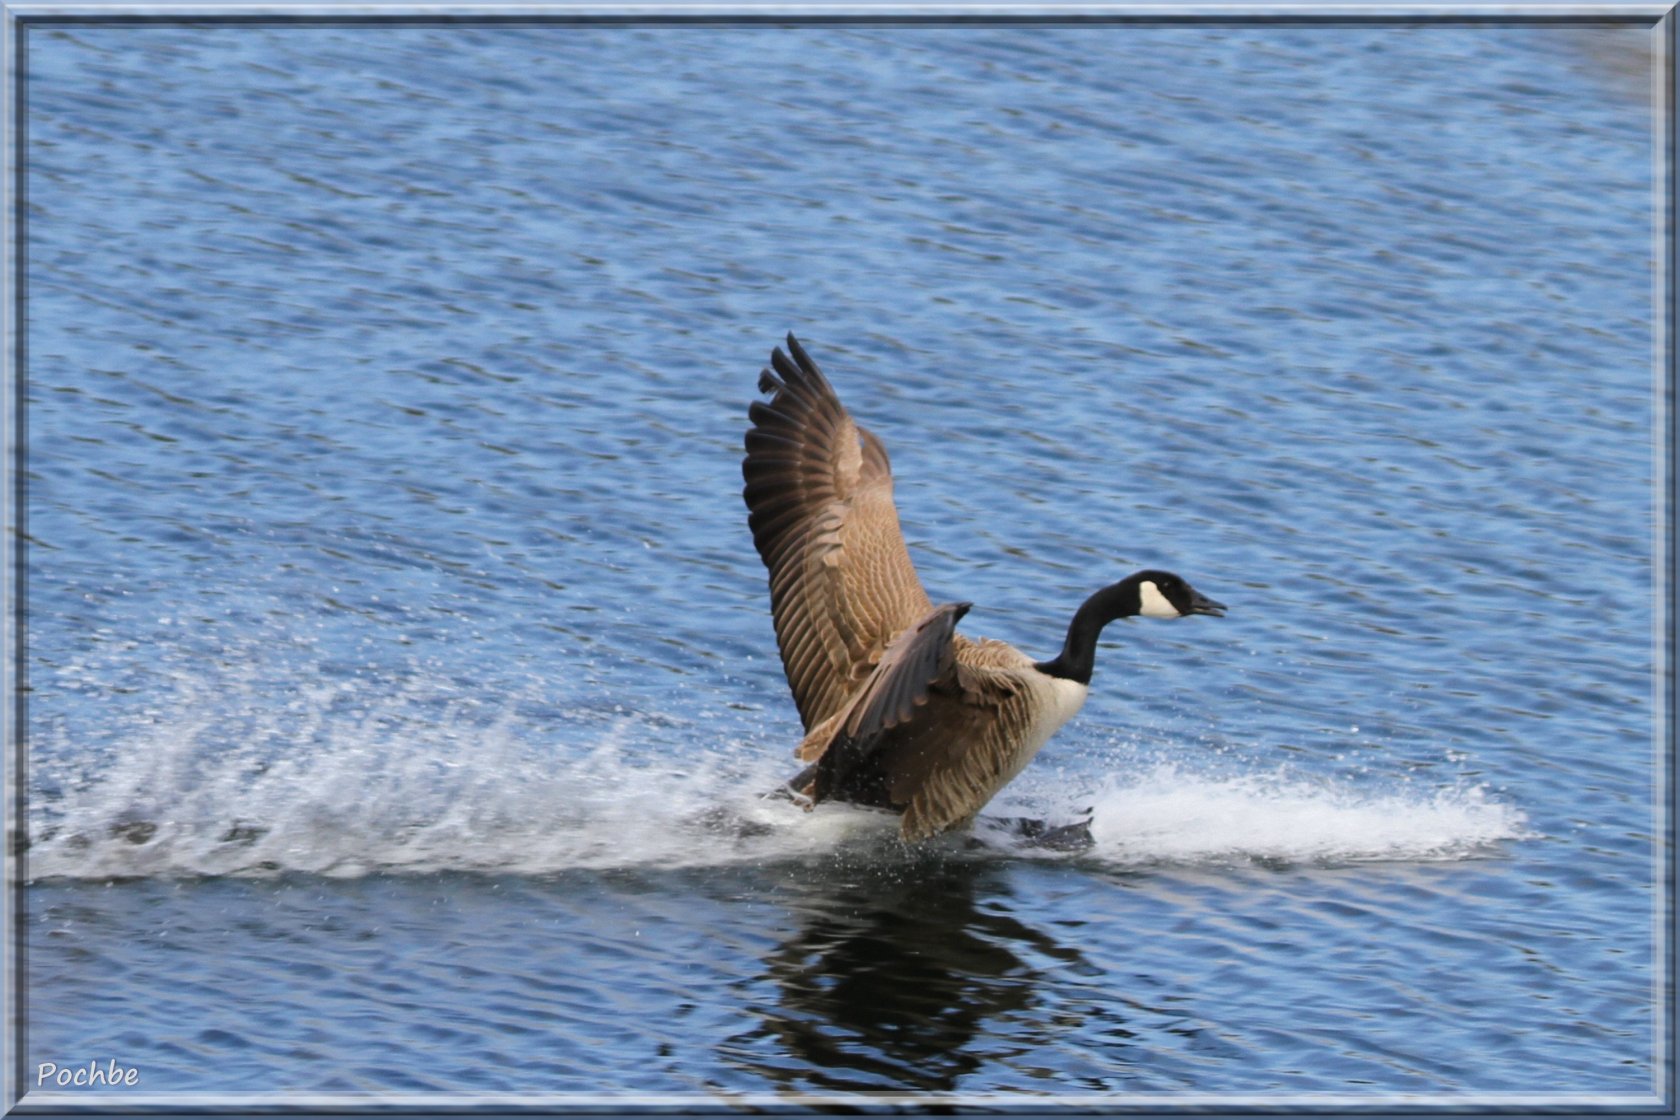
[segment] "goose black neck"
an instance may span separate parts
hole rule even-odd
[[[1078,609],[1071,620],[1062,650],[1056,658],[1034,665],[1038,670],[1049,675],[1088,685],[1093,672],[1096,642],[1107,624],[1119,618],[1136,615],[1141,609],[1136,576],[1094,592]]]

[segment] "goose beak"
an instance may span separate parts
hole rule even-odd
[[[1217,617],[1223,617],[1227,608],[1224,604],[1211,599],[1192,589],[1189,614],[1193,615],[1202,614]]]

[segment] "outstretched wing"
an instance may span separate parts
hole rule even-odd
[[[790,332],[786,340],[791,357],[776,348],[759,381],[760,392],[774,392],[769,401],[752,403],[743,472],[751,533],[769,574],[773,618],[782,662],[806,731],[838,711],[869,675],[895,636],[932,610],[905,546],[893,501],[890,465],[881,441],[854,423],[824,376]]]

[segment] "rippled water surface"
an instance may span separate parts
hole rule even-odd
[[[1553,26],[83,26],[28,32],[28,1067],[112,1061],[140,1070],[133,1094],[481,1094],[551,1102],[826,1103],[868,1092],[1003,1103],[1466,1102],[1548,1093],[1630,1101],[1661,1087],[1661,737],[1655,432],[1651,137],[1644,30]],[[890,447],[910,546],[934,600],[974,600],[964,627],[1048,657],[1083,595],[1139,566],[1168,566],[1231,607],[1228,618],[1116,624],[1101,649],[1092,701],[989,812],[1067,820],[1091,809],[1095,846],[1076,856],[1024,849],[993,826],[907,852],[882,814],[759,799],[792,771],[797,728],[739,495],[741,439],[760,364],[788,328],[798,331],[859,418]]]

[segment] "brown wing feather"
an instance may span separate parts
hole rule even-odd
[[[788,335],[790,357],[777,348],[759,381],[760,391],[774,393],[769,401],[752,403],[743,465],[744,495],[755,545],[768,570],[773,618],[784,668],[806,731],[838,712],[864,682],[894,637],[932,610],[905,546],[893,502],[890,466],[881,441],[854,423],[825,377],[792,335]]]
[[[1031,720],[1031,696],[1021,677],[1022,669],[972,665],[959,662],[956,673],[958,688],[937,707],[931,704],[924,718],[926,727],[938,729],[919,740],[895,744],[896,764],[890,789],[896,803],[904,805],[900,835],[913,842],[960,825],[971,819],[1019,769],[1023,744],[1018,733]]]
[[[884,804],[883,772],[877,756],[883,743],[892,739],[895,730],[913,723],[940,683],[955,686],[953,629],[971,604],[959,603],[936,607],[892,642],[869,677],[828,729],[829,741],[818,745],[817,774],[812,796],[818,801],[834,796],[865,803]]]
[[[814,802],[832,798],[902,810],[901,833],[908,840],[918,840],[966,822],[1021,768],[1024,729],[1031,723],[1033,699],[1026,675],[1032,664],[1022,653],[1001,642],[969,640],[953,633],[955,623],[967,609],[966,603],[940,606],[895,642],[850,706],[809,737],[817,740],[815,779],[809,790]]]
[[[899,753],[906,761],[895,769],[895,781],[890,788],[905,807],[898,831],[907,840],[920,840],[965,823],[983,808],[1020,768],[1020,739],[1004,732],[1021,726],[1032,716],[1024,688],[988,688],[980,693],[964,693],[962,700],[951,700],[943,711],[931,710],[928,718],[943,720],[939,732],[923,744]]]
[[[955,666],[953,638],[956,625],[973,604],[964,602],[938,606],[912,627],[906,628],[887,650],[844,721],[843,734],[855,738],[876,735],[910,721],[920,706],[926,703],[932,685],[951,674]]]

